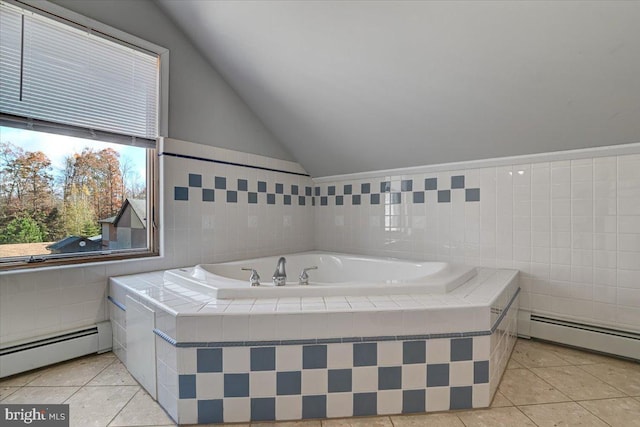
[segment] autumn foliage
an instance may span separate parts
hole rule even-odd
[[[58,240],[71,235],[89,237],[100,234],[99,220],[116,215],[126,197],[131,196],[132,189],[128,189],[123,178],[123,166],[118,152],[110,148],[98,150],[86,147],[80,152],[66,157],[63,171],[54,171],[50,160],[42,151],[32,152],[26,151],[10,143],[0,143],[0,243],[23,243]]]

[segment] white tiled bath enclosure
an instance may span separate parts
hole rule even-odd
[[[156,366],[157,400],[178,423],[204,423],[279,420],[409,413],[485,407],[489,405],[515,342],[518,295],[517,272],[512,270],[480,269],[477,275],[448,294],[407,294],[359,296],[291,297],[264,299],[214,299],[202,288],[201,293],[170,280],[161,272],[112,278],[110,286],[110,311],[115,330],[114,350],[144,386],[144,367]],[[141,320],[129,313],[131,305],[149,308],[156,326],[143,336],[130,337],[129,328]],[[150,348],[141,356],[131,354],[132,347],[139,348],[142,340]]]

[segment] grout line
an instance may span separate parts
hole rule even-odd
[[[123,410],[134,398],[142,389],[142,387],[140,386],[138,386],[138,391],[132,395],[132,396],[120,409],[107,423],[106,426],[109,426],[117,417]]]

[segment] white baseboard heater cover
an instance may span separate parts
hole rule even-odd
[[[44,337],[28,342],[19,343],[14,345],[10,344],[0,349],[0,378],[5,377],[90,354],[101,353],[111,350],[112,342],[112,333],[110,321],[105,321],[92,326],[68,331],[51,336]]]
[[[599,352],[640,360],[640,333],[635,333],[607,328],[535,315],[530,316],[530,336],[562,344],[593,350]]]

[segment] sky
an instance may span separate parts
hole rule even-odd
[[[52,166],[56,175],[60,173],[64,170],[64,158],[69,155],[75,153],[80,153],[84,147],[92,147],[98,150],[106,148],[111,148],[120,153],[120,159],[121,163],[126,157],[134,165],[133,168],[139,174],[138,181],[145,182],[146,172],[146,157],[145,150],[141,148],[93,140],[83,139],[60,135],[52,134],[0,126],[0,142],[5,143],[11,143],[22,148],[24,151],[41,151],[47,155],[52,162]]]

